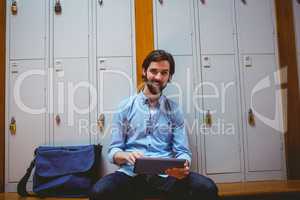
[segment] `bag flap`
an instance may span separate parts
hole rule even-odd
[[[85,172],[92,168],[93,164],[94,164],[95,158],[94,145],[89,145],[85,146],[63,147],[53,147],[43,146],[36,149],[36,153],[35,164],[36,168],[35,171],[39,176],[48,177],[59,176],[68,174],[75,173]]]

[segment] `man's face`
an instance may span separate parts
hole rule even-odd
[[[170,65],[168,61],[167,60],[164,60],[156,62],[151,62],[150,65],[147,70],[143,70],[143,74],[146,79],[145,82],[150,92],[154,95],[160,94],[167,85],[168,82],[170,78]]]

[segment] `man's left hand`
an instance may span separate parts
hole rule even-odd
[[[186,161],[183,168],[171,168],[166,170],[165,173],[170,176],[172,176],[178,179],[182,179],[186,177],[189,174],[190,170],[188,161]]]

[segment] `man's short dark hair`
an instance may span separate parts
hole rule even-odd
[[[170,66],[170,75],[172,76],[175,72],[175,62],[173,56],[169,53],[164,50],[163,50],[157,49],[159,50],[154,50],[150,52],[144,60],[142,66],[142,67],[146,72],[149,66],[150,66],[151,62],[156,62],[163,61],[165,60],[169,62]]]

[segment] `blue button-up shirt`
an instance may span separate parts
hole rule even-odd
[[[114,115],[112,130],[112,140],[108,150],[108,157],[111,162],[114,163],[113,158],[115,153],[122,151],[131,152],[136,151],[141,153],[146,157],[174,158],[187,159],[191,164],[191,152],[188,146],[188,141],[185,129],[183,113],[177,104],[163,95],[160,96],[157,106],[154,108],[154,112],[150,112],[149,100],[142,91],[140,93],[129,98],[121,102],[118,112]],[[134,176],[133,166],[127,163],[119,167],[121,168],[117,171],[123,172],[130,176]]]

